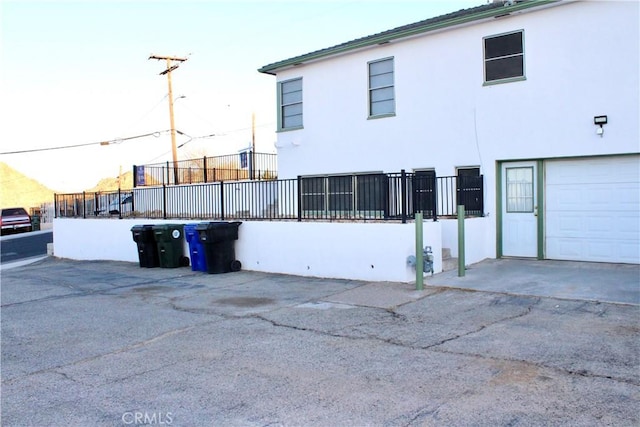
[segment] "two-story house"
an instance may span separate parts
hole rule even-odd
[[[345,174],[396,172],[402,169],[430,177],[483,175],[483,237],[473,242],[476,258],[513,257],[630,263],[640,263],[640,213],[639,2],[629,1],[537,1],[500,1],[432,18],[263,66],[258,71],[276,76],[279,172],[281,178],[328,176],[338,181]],[[326,198],[325,208],[331,209],[330,187],[315,188],[315,195]],[[443,227],[443,241],[454,242],[455,227]]]

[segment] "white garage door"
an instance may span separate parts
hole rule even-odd
[[[545,162],[545,196],[546,202],[545,215],[546,258],[551,259],[624,263],[640,263],[640,156],[622,156],[575,160],[549,161]]]

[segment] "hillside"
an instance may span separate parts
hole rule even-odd
[[[53,203],[54,191],[46,187],[37,181],[26,176],[2,162],[0,162],[0,208],[11,207],[23,207],[27,209],[37,207],[44,203]]]
[[[131,171],[121,174],[120,187],[118,177],[103,178],[92,188],[85,191],[89,192],[101,192],[116,191],[119,187],[122,189],[129,189],[133,188],[133,174]]]
[[[116,177],[104,178],[99,181],[95,186],[85,191],[87,192],[102,192],[117,191],[118,188],[125,189],[129,189],[133,188],[133,173],[130,171],[120,175],[120,183],[117,175]],[[161,182],[159,182],[151,176],[145,174],[146,181],[147,185],[161,185]]]

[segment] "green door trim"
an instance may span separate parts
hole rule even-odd
[[[544,166],[545,164],[543,160],[537,160],[537,233],[537,259],[541,260],[545,259],[545,251],[544,214],[545,210],[544,201]]]
[[[545,255],[544,238],[544,160],[539,159],[537,160],[527,160],[536,162],[536,184],[537,188],[536,192],[537,202],[537,260],[543,260]],[[496,164],[496,258],[503,258],[503,247],[502,243],[503,231],[502,214],[503,202],[503,196],[502,185],[503,177],[502,170],[503,164],[516,162],[519,160],[512,160],[508,161],[497,161]]]
[[[496,164],[496,258],[499,259],[503,257],[503,251],[502,238],[503,234],[502,219],[502,164],[504,162],[497,161]]]

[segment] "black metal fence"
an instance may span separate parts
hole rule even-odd
[[[277,154],[259,153],[248,151],[233,155],[229,155],[209,157],[147,165],[133,165],[134,187],[207,183],[229,181],[256,180],[272,180],[277,179]]]
[[[387,174],[359,174],[299,177],[295,179],[256,181],[217,182],[179,185],[144,186],[125,191],[93,193],[55,194],[55,217],[95,217],[229,220],[234,219],[257,220],[296,220],[300,221],[321,220],[365,221],[394,220],[405,222],[420,211],[425,218],[456,217],[458,205],[464,205],[467,216],[484,216],[483,176],[460,176],[436,177],[432,174],[402,172]]]

